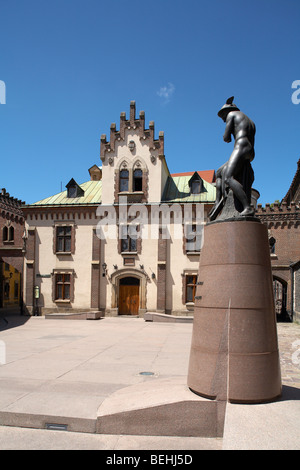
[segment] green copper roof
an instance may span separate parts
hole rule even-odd
[[[102,188],[102,180],[98,181],[90,181],[80,184],[80,188],[84,191],[84,195],[80,197],[71,198],[67,196],[67,190],[64,191],[52,196],[39,201],[33,204],[33,206],[38,205],[76,205],[97,204],[101,204]]]
[[[191,194],[189,183],[190,178],[191,180],[191,175],[186,175],[182,176],[169,176],[166,184],[162,199],[165,202],[195,202],[210,203],[214,203],[216,198],[216,189],[214,185],[202,179],[203,184],[202,189],[200,194]]]
[[[216,189],[214,185],[202,179],[202,189],[200,194],[191,194],[189,183],[192,175],[185,175],[183,176],[169,176],[167,180],[162,199],[162,202],[171,202],[188,203],[192,202],[209,203],[214,203],[216,196]],[[67,190],[34,203],[32,206],[37,206],[76,205],[100,204],[102,199],[102,180],[98,181],[90,181],[80,184],[80,188],[84,191],[84,195],[80,197],[67,197]]]

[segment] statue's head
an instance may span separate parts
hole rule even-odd
[[[223,105],[223,106],[218,113],[218,116],[225,121],[229,112],[234,111],[239,111],[239,109],[233,102],[234,97],[233,96],[229,98],[228,98],[225,105]]]

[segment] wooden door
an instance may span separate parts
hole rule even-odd
[[[119,315],[138,315],[139,305],[139,285],[120,285],[119,294]]]

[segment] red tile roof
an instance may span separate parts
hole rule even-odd
[[[197,172],[201,178],[210,183],[216,182],[215,181],[215,170],[206,170],[202,171],[197,171]],[[192,176],[194,173],[194,171],[190,172],[176,173],[171,174],[172,177],[187,176]]]

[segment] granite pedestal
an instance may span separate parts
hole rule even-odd
[[[195,303],[193,331],[187,382],[192,391],[207,398],[242,403],[257,403],[275,400],[281,393],[281,380],[276,321],[273,296],[273,287],[267,229],[257,218],[252,220],[240,219],[210,223],[204,228],[204,244],[201,254]]]

